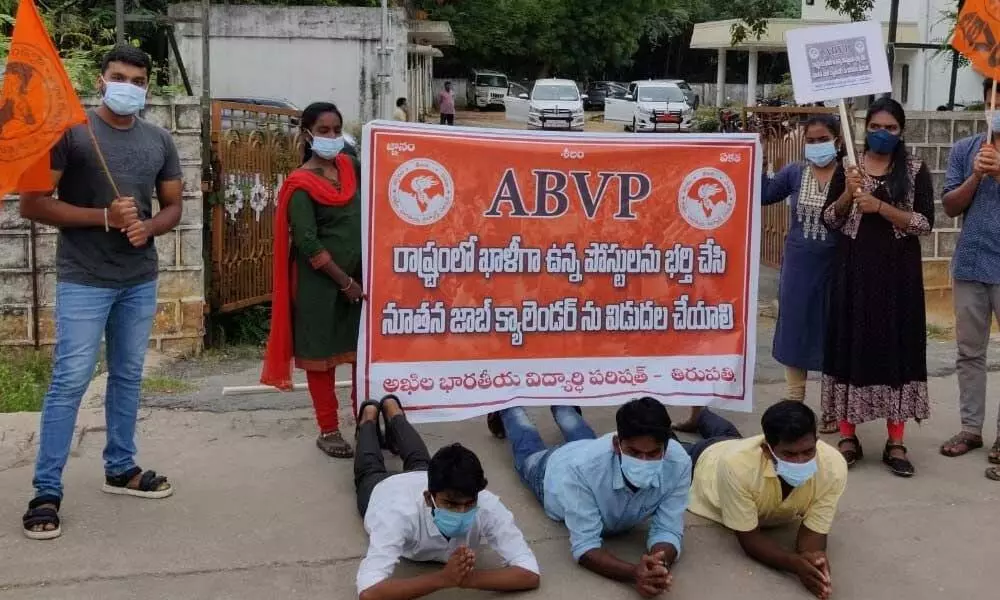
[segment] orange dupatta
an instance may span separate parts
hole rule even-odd
[[[342,152],[335,159],[340,181],[339,190],[329,181],[321,176],[303,169],[296,170],[286,178],[279,192],[274,228],[273,263],[273,283],[271,325],[260,382],[287,392],[293,389],[291,364],[293,356],[291,298],[290,245],[288,209],[292,195],[299,190],[305,191],[313,201],[326,206],[343,206],[349,203],[356,193],[358,185],[353,161]]]

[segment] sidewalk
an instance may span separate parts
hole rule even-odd
[[[140,428],[142,465],[168,474],[179,489],[173,498],[156,502],[101,494],[101,411],[89,408],[81,418],[88,424],[67,470],[63,538],[53,542],[31,542],[20,535],[20,518],[30,494],[31,461],[0,462],[0,600],[226,598],[245,600],[283,598],[354,598],[354,575],[367,543],[354,507],[351,463],[324,457],[313,445],[315,431],[310,409],[242,410],[253,399],[226,399],[224,412],[146,409]],[[932,420],[908,430],[908,443],[919,475],[904,481],[888,475],[877,461],[885,430],[876,422],[858,429],[870,457],[853,472],[830,544],[837,598],[856,600],[918,600],[987,597],[996,590],[992,575],[1000,521],[1000,485],[982,478],[986,455],[981,451],[959,460],[938,456],[937,445],[957,429],[956,384],[952,377],[931,381]],[[484,463],[491,489],[506,501],[535,550],[543,570],[542,590],[516,598],[564,600],[586,598],[634,600],[636,593],[625,586],[600,579],[571,563],[565,529],[547,520],[511,470],[507,447],[489,437],[482,418],[472,421],[418,427],[432,449],[457,440],[476,450]],[[809,597],[796,581],[744,559],[734,537],[689,514],[684,556],[676,571],[674,598],[801,600]],[[756,433],[761,410],[782,395],[782,384],[756,386],[756,414],[733,416],[745,434]],[[0,416],[0,447],[35,427],[35,416]],[[641,532],[611,541],[613,549],[635,559],[643,540]],[[601,433],[613,429],[613,409],[586,409],[586,415]],[[286,406],[308,403],[304,394],[270,395]],[[494,597],[462,591],[433,596],[445,600]],[[544,411],[533,411],[550,440],[555,429]],[[1000,378],[991,378],[990,398],[1000,397]],[[411,575],[423,568],[406,564],[398,572]],[[202,400],[180,399],[179,404],[198,405]],[[810,398],[819,392],[811,382]]]

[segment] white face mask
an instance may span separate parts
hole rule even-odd
[[[992,127],[992,131],[995,133],[1000,131],[1000,110],[992,111],[986,109],[986,119],[988,123],[991,123]]]
[[[816,474],[818,466],[815,458],[803,463],[794,463],[783,460],[777,456],[773,449],[768,444],[768,448],[777,463],[775,468],[777,475],[787,483],[794,488],[800,487]]]

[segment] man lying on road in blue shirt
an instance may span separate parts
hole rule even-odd
[[[685,512],[691,481],[691,460],[679,443],[671,439],[671,423],[666,408],[656,400],[648,397],[632,401],[620,407],[616,415],[617,431],[598,438],[576,408],[568,406],[552,407],[553,416],[566,440],[564,445],[547,448],[534,425],[523,408],[513,408],[489,415],[488,423],[495,436],[509,438],[514,458],[514,468],[526,486],[536,495],[551,519],[564,522],[569,530],[572,555],[579,564],[604,577],[632,584],[643,597],[650,598],[669,590],[672,582],[671,567],[680,554]],[[652,516],[646,552],[637,564],[620,559],[603,546],[602,534],[629,531]]]

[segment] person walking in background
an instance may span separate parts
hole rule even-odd
[[[449,81],[444,83],[444,88],[439,94],[438,99],[438,103],[440,115],[440,124],[445,125],[454,125],[455,121],[455,95],[452,87],[452,83]]]
[[[174,489],[165,477],[136,466],[135,433],[144,360],[157,308],[158,257],[153,238],[174,229],[182,217],[182,173],[178,153],[169,132],[137,117],[145,105],[152,62],[144,52],[131,46],[118,46],[103,59],[100,76],[101,106],[88,112],[88,123],[71,128],[51,151],[51,169],[57,194],[24,193],[19,207],[23,218],[58,228],[56,303],[56,337],[51,382],[43,403],[40,438],[34,480],[35,496],[23,518],[23,531],[30,539],[52,539],[61,535],[59,512],[63,496],[62,475],[69,455],[80,402],[96,368],[102,337],[106,340],[108,379],[105,402],[107,437],[104,453],[105,492],[151,499],[170,497]],[[160,210],[153,216],[152,196],[155,190]]]
[[[774,359],[785,366],[786,399],[805,401],[808,371],[822,372],[829,306],[830,281],[839,233],[828,229],[822,218],[829,185],[843,153],[839,123],[833,116],[817,115],[807,121],[803,130],[805,160],[788,164],[772,178],[765,178],[762,187],[762,204],[766,206],[790,199],[790,225],[785,241],[779,284],[779,308],[772,349]],[[678,431],[695,432],[701,408],[695,408],[688,421],[674,427]],[[820,433],[836,433],[839,427],[835,419],[824,419]]]
[[[1000,211],[1000,153],[997,149],[997,137],[1000,130],[1000,113],[985,113],[992,121],[993,139],[987,140],[985,133],[971,136],[957,142],[951,152],[944,188],[943,207],[948,217],[964,216],[963,225],[953,258],[954,296],[958,357],[956,362],[960,399],[961,431],[943,444],[940,450],[945,456],[957,457],[984,446],[983,428],[986,415],[986,360],[993,314],[1000,316],[1000,239],[997,235],[996,216]],[[987,456],[989,462],[1000,465],[1000,422],[998,422],[997,437]],[[993,82],[988,78],[983,84],[985,105],[990,106]],[[986,469],[986,477],[1000,482],[1000,468],[994,466]]]
[[[404,96],[397,99],[394,111],[393,119],[397,121],[409,121],[407,100]]]
[[[905,128],[905,113],[899,102],[884,97],[870,106],[866,118],[867,138],[858,166],[838,170],[831,183],[824,218],[829,227],[843,232],[838,241],[833,272],[830,319],[824,355],[822,398],[824,412],[839,419],[842,438],[838,446],[850,468],[864,455],[855,431],[856,424],[886,418],[888,438],[881,458],[895,476],[910,477],[915,473],[903,443],[906,420],[925,420],[929,415],[926,355],[926,323],[920,240],[916,237],[930,233],[934,220],[933,188],[928,166],[909,152],[902,138]]]
[[[316,444],[329,457],[352,458],[353,450],[340,431],[334,374],[337,366],[348,363],[352,366],[351,406],[356,406],[356,348],[364,294],[361,284],[361,213],[359,192],[360,164],[344,147],[342,115],[333,103],[318,102],[308,106],[302,113],[301,128],[305,145],[304,164],[285,179],[279,194],[274,229],[274,262],[271,328],[260,382],[286,391],[292,389],[291,362],[305,371],[320,431]]]

